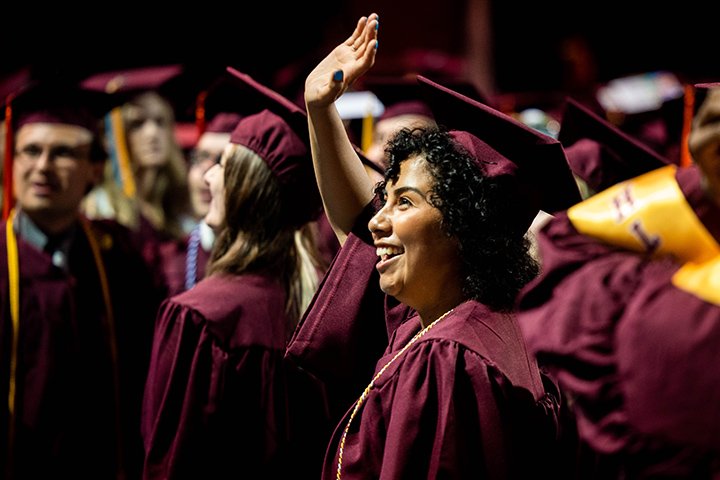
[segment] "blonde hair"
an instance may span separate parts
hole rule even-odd
[[[111,162],[107,163],[103,182],[83,201],[82,210],[92,218],[113,218],[133,231],[139,228],[141,215],[146,218],[155,229],[167,238],[182,239],[186,236],[185,220],[191,216],[191,210],[187,183],[188,167],[183,151],[174,136],[175,117],[172,105],[164,98],[155,92],[150,91],[142,93],[126,103],[121,108],[125,134],[124,141],[129,153],[128,134],[131,121],[130,111],[137,108],[146,109],[157,108],[167,126],[169,137],[169,153],[165,163],[156,170],[154,177],[144,180],[140,177],[144,172],[130,154],[130,161],[137,190],[133,197],[128,197],[120,186],[115,182]]]
[[[164,232],[171,237],[181,239],[184,235],[183,220],[190,212],[189,196],[187,184],[188,166],[182,150],[174,136],[175,117],[172,105],[160,95],[154,92],[146,92],[132,100],[126,107],[133,105],[147,108],[152,105],[158,106],[168,127],[168,135],[170,135],[170,150],[166,163],[161,166],[156,178],[152,182],[149,190],[143,192],[142,187],[138,189],[141,211],[157,230]],[[139,176],[142,172],[139,164],[133,162],[133,169],[137,182],[142,180]],[[127,126],[127,114],[128,108],[123,108],[123,116]]]

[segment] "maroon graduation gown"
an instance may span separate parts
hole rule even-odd
[[[15,478],[44,478],[50,475],[72,478],[114,479],[120,470],[130,479],[140,478],[143,454],[139,425],[142,390],[147,368],[155,312],[162,297],[158,285],[150,282],[152,275],[131,240],[129,231],[111,220],[91,221],[91,230],[98,241],[109,286],[114,323],[110,331],[98,273],[87,238],[79,228],[68,255],[70,275],[52,265],[50,257],[18,238],[21,279],[21,297],[18,393],[20,401],[14,454]],[[2,318],[2,389],[6,392],[10,331],[9,303],[4,300]],[[7,250],[3,234],[2,259],[3,298],[7,298]],[[7,438],[7,419],[3,413],[3,443]],[[114,338],[117,348],[114,355],[109,338]]]
[[[328,269],[289,344],[286,353],[287,362],[297,365],[323,382],[332,419],[328,428],[327,436],[348,407],[371,379],[377,360],[383,353],[395,328],[410,315],[409,309],[383,293],[379,288],[379,276],[375,268],[377,257],[366,225],[374,212],[373,204],[369,204],[357,221],[355,226]]]
[[[513,316],[495,313],[477,302],[469,301],[457,307],[386,369],[378,379],[351,425],[344,449],[341,478],[349,479],[358,478],[522,478],[543,473],[543,448],[554,441],[556,403],[551,395],[546,395],[537,366],[527,353],[518,327]],[[412,317],[396,331],[385,355],[379,360],[376,371],[383,367],[419,330],[419,317]],[[336,478],[339,440],[350,413],[338,425],[329,447],[322,478]]]
[[[76,373],[80,360],[77,326],[74,314],[71,281],[61,270],[53,266],[49,257],[18,238],[18,253],[20,260],[20,323],[16,385],[15,433],[12,439],[12,458],[10,458],[8,400],[12,330],[11,322],[6,238],[4,221],[0,238],[1,267],[0,278],[0,303],[2,310],[0,329],[0,430],[0,478],[48,478],[50,474],[72,472],[73,463],[81,463],[84,453],[82,449],[83,439],[73,436],[74,431],[81,430],[87,420],[77,408],[74,399],[81,379]],[[12,463],[14,473],[6,471]]]
[[[543,273],[522,292],[519,301],[519,321],[530,348],[554,374],[573,401],[579,437],[595,454],[590,463],[577,466],[587,477],[602,472],[605,478],[644,478],[655,475],[665,478],[716,478],[720,473],[720,417],[716,412],[720,394],[720,370],[714,367],[720,360],[720,308],[674,286],[670,278],[681,265],[669,258],[654,259],[608,246],[578,233],[565,214],[560,214],[539,234]],[[715,239],[720,239],[720,212],[701,194],[698,171],[694,168],[677,170],[676,178],[688,202]]]
[[[342,478],[524,478],[528,475],[542,473],[554,439],[558,407],[555,397],[545,393],[541,376],[533,359],[528,356],[513,316],[493,313],[477,302],[471,301],[459,306],[385,371],[352,422],[344,450]],[[381,294],[375,267],[377,258],[367,232],[367,220],[373,209],[369,207],[340,251],[288,347],[287,357],[323,380],[331,393],[342,384],[344,391],[330,398],[332,408],[337,411],[342,401],[344,411],[361,393],[372,377],[419,329],[419,319],[408,308]],[[339,441],[350,414],[352,406],[338,423],[326,454],[322,478],[336,478]],[[348,401],[348,392],[354,385],[354,396]],[[377,353],[378,348],[386,349],[384,354]]]
[[[147,456],[144,473],[146,479],[242,478],[250,472],[258,478],[276,478],[287,464],[284,457],[288,439],[286,380],[283,363],[288,318],[285,312],[285,290],[273,277],[249,274],[240,276],[214,275],[206,278],[191,289],[165,301],[158,313],[151,362],[144,395],[142,431]]]

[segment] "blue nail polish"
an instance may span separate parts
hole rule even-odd
[[[378,49],[379,41],[380,40],[376,40],[375,43],[374,48],[377,50]]]
[[[343,80],[344,75],[342,70],[338,70],[334,72],[333,76],[333,80],[336,82],[342,82]]]
[[[379,21],[378,21],[375,26],[375,29],[376,31],[379,30]]]

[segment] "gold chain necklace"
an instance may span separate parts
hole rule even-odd
[[[336,476],[337,480],[341,480],[342,463],[345,443],[349,430],[351,424],[357,413],[366,400],[369,393],[374,387],[377,380],[395,360],[399,358],[405,351],[428,332],[432,327],[455,310],[451,309],[439,317],[412,337],[410,341],[389,360],[374,376],[359,398],[356,402],[345,427],[340,441],[339,448],[337,474]]]

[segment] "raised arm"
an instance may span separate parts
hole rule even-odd
[[[341,244],[343,244],[357,217],[373,196],[373,184],[356,152],[334,103],[356,80],[373,66],[377,48],[378,14],[360,18],[353,33],[316,66],[305,81],[305,100],[307,108],[312,156],[317,180],[327,216]]]

